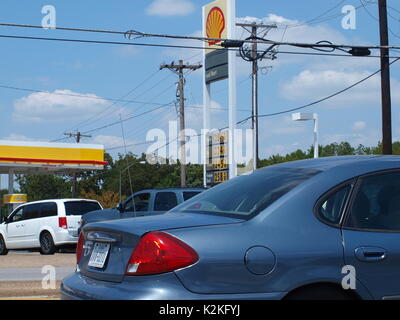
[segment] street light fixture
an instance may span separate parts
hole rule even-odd
[[[314,135],[314,158],[318,158],[319,156],[319,152],[318,133],[318,115],[315,113],[293,113],[292,116],[292,120],[295,121],[306,121],[313,120],[314,122],[314,127],[313,131]]]

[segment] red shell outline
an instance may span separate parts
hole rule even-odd
[[[222,10],[218,7],[213,7],[209,12],[206,23],[206,29],[207,30],[210,22],[210,18],[211,14],[215,12],[215,11],[219,12],[222,18],[223,26],[223,28],[219,31],[219,35],[218,38],[221,38],[222,34],[225,29],[226,24],[225,23],[225,16]],[[208,42],[209,46],[214,45],[221,42],[222,41],[212,40],[208,40]],[[210,36],[208,32],[206,30],[207,33],[207,37],[210,38]]]

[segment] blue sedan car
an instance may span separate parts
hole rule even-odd
[[[205,192],[180,205],[165,215],[91,224],[83,229],[77,249],[77,272],[62,281],[61,291],[63,299],[208,299],[400,299],[400,156],[352,156],[299,161],[267,167],[247,176],[238,177]]]

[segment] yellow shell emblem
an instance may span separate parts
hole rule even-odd
[[[225,28],[225,19],[223,11],[218,7],[213,7],[210,11],[207,18],[206,27],[206,33],[208,38],[221,38],[221,36]],[[208,42],[209,46],[214,45],[221,42],[222,41],[213,40],[209,40]]]

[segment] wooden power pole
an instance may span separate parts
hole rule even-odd
[[[252,53],[252,119],[253,141],[253,169],[256,170],[259,164],[259,129],[258,102],[258,86],[259,88],[258,75],[259,68],[258,65],[258,46],[257,42],[254,42],[251,49]],[[276,25],[269,25],[259,24],[255,23],[237,23],[236,25],[243,28],[250,33],[255,40],[260,32],[266,34],[272,29],[278,28]]]
[[[185,85],[184,70],[191,70],[193,71],[201,68],[203,65],[196,65],[184,64],[183,60],[179,60],[179,64],[170,63],[172,64],[165,64],[160,66],[160,70],[164,69],[168,69],[176,73],[179,77],[178,87],[179,97],[179,105],[180,131],[179,135],[180,147],[181,176],[181,187],[186,187],[186,150],[185,146],[186,142],[185,135],[185,108],[184,85]]]
[[[381,88],[382,110],[382,148],[383,154],[392,154],[392,126],[391,103],[390,71],[389,53],[389,49],[381,48]],[[378,0],[379,10],[380,38],[380,46],[389,46],[388,28],[387,7],[386,0]]]
[[[73,137],[76,139],[76,143],[80,143],[82,137],[86,137],[90,138],[92,136],[88,135],[85,135],[80,132],[75,132],[77,133],[65,133],[63,134],[69,137]],[[74,172],[73,175],[73,181],[72,192],[72,196],[74,199],[77,195],[77,179],[76,172]]]

